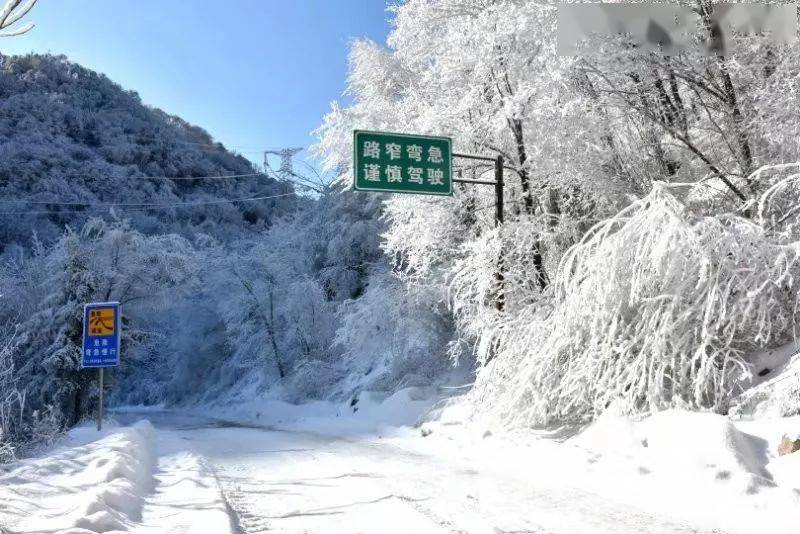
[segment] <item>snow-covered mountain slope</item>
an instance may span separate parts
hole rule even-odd
[[[108,203],[172,203],[288,193],[292,189],[262,175],[238,179],[180,180],[187,177],[253,175],[257,172],[249,161],[213,141],[209,133],[178,118],[144,105],[135,92],[125,90],[104,76],[87,69],[58,55],[0,56],[0,194],[3,204],[0,217],[0,252],[12,243],[29,244],[34,231],[47,243],[61,235],[65,224],[80,226],[89,216],[108,212]],[[117,214],[127,214],[135,227],[149,233],[181,232],[188,235],[201,232],[223,238],[261,231],[294,208],[294,199],[287,197],[270,202],[151,210],[117,207]],[[7,213],[45,212],[46,216],[7,215]]]

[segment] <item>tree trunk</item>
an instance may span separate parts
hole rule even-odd
[[[269,300],[269,319],[267,322],[267,328],[275,358],[277,370],[278,370],[280,379],[284,379],[286,374],[282,363],[280,355],[275,336],[274,328],[273,327],[274,315],[273,294],[270,289]]]
[[[516,146],[520,180],[523,194],[523,200],[525,212],[531,216],[534,212],[534,208],[533,195],[531,186],[529,173],[526,167],[527,159],[527,155],[524,143],[524,135],[521,121],[518,119],[510,119],[509,122]]]
[[[739,105],[735,88],[725,62],[724,45],[718,24],[711,20],[712,4],[706,0],[698,0],[698,12],[708,32],[708,41],[715,53],[723,86],[725,101],[731,111],[733,126],[739,149],[738,158],[740,162],[741,172],[752,192],[754,187],[748,178],[753,169],[752,151],[747,133],[744,127],[744,118]]]
[[[521,186],[523,194],[523,202],[525,213],[529,215],[533,215],[535,211],[533,193],[530,181],[530,176],[526,166],[528,159],[524,143],[524,135],[522,126],[522,122],[518,119],[510,119],[509,122],[514,138],[516,144],[519,169],[518,173],[520,177]],[[541,241],[537,240],[534,244],[533,257],[534,271],[534,275],[541,291],[547,287],[547,277],[544,267],[542,252]]]

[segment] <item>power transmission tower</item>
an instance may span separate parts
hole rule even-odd
[[[266,172],[273,171],[268,160],[268,155],[276,155],[280,156],[280,166],[277,172],[278,176],[285,180],[294,176],[293,165],[292,158],[293,160],[293,156],[304,149],[301,147],[295,147],[291,148],[285,148],[269,150],[264,150],[264,167]]]
[[[294,171],[293,157],[305,148],[299,147],[270,149],[264,151],[264,172],[268,175],[285,182],[291,182],[294,187],[302,191],[319,194],[325,193],[333,182],[333,177],[331,173],[325,172],[303,160],[299,161],[302,171],[298,172]],[[269,163],[269,155],[276,155],[280,157],[280,167],[276,172]]]

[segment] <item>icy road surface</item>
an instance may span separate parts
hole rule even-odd
[[[492,460],[474,460],[454,443],[449,455],[434,447],[429,454],[416,447],[403,447],[404,441],[372,437],[344,437],[239,424],[169,412],[152,412],[144,414],[117,413],[116,420],[126,425],[146,417],[156,427],[155,442],[157,457],[155,490],[144,505],[140,527],[134,530],[144,532],[219,532],[220,525],[211,529],[201,514],[220,509],[228,513],[227,526],[233,533],[285,532],[292,533],[493,533],[556,532],[571,533],[662,533],[721,532],[687,525],[680,520],[645,512],[603,496],[563,484],[538,481],[535,473],[491,468]],[[221,489],[225,505],[213,505],[213,493]],[[198,463],[210,476],[206,479],[196,477]],[[414,441],[426,446],[427,440],[419,438]]]

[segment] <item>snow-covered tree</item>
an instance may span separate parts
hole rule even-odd
[[[560,58],[555,53],[554,5],[512,1],[440,0],[429,2],[410,0],[393,8],[394,26],[385,47],[366,40],[353,44],[347,90],[354,103],[346,107],[334,106],[319,130],[318,152],[349,181],[352,129],[372,129],[450,135],[457,151],[502,155],[507,165],[507,219],[502,228],[492,228],[492,190],[458,187],[453,198],[382,196],[383,248],[387,260],[408,288],[425,289],[433,296],[424,306],[440,313],[445,301],[456,326],[450,345],[454,357],[469,350],[489,369],[480,373],[480,404],[495,406],[510,420],[527,424],[593,416],[615,401],[631,412],[682,404],[723,410],[748,368],[747,352],[783,341],[794,332],[796,291],[791,284],[794,269],[793,204],[796,182],[769,180],[770,172],[754,172],[762,165],[797,160],[786,134],[798,125],[781,108],[781,90],[796,77],[796,51],[790,46],[777,57],[766,36],[738,36],[721,56],[689,51],[670,57],[637,49],[619,38],[594,41],[581,58]],[[709,38],[708,2],[697,2],[697,45]],[[467,165],[457,170],[464,177],[486,177],[490,169]],[[370,305],[367,298],[343,312],[363,316]],[[659,342],[636,340],[656,330]],[[377,268],[370,277],[373,283],[386,276]],[[764,222],[768,218],[781,229],[780,236]],[[759,276],[743,276],[738,269],[753,269]],[[758,317],[747,317],[743,310],[758,311]],[[503,312],[494,304],[502,298]]]
[[[42,248],[23,265],[9,265],[3,275],[3,315],[5,319],[18,321],[10,349],[14,363],[14,373],[18,388],[24,392],[26,415],[49,408],[57,414],[60,425],[73,425],[90,410],[96,393],[93,374],[80,370],[83,304],[90,302],[118,300],[123,308],[123,352],[131,351],[147,338],[147,333],[137,328],[137,316],[168,301],[172,291],[191,281],[193,265],[191,245],[177,234],[147,237],[134,230],[124,221],[110,223],[93,218],[79,232],[69,231],[50,248]],[[16,293],[12,286],[22,278],[41,288],[30,293]],[[129,365],[129,360],[123,359],[123,365]],[[21,300],[11,300],[15,294]]]
[[[724,411],[745,376],[752,371],[747,358],[759,348],[780,345],[795,337],[799,318],[797,278],[800,273],[800,241],[786,243],[762,225],[733,214],[706,216],[691,212],[672,195],[666,185],[657,184],[648,196],[594,227],[564,257],[557,272],[555,301],[546,309],[534,305],[523,306],[518,315],[496,325],[495,347],[497,359],[485,382],[505,417],[528,425],[593,417],[612,404],[627,412],[659,410],[675,405]]]

